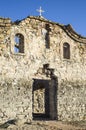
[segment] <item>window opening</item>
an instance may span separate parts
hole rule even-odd
[[[24,53],[24,36],[21,34],[16,34],[15,37],[15,42],[14,51],[17,53]]]
[[[63,58],[70,59],[70,45],[68,43],[64,43],[63,46]]]

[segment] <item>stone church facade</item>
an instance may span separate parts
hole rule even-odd
[[[15,120],[13,119],[19,120],[24,122],[28,122],[37,119],[43,119],[67,121],[75,121],[86,120],[86,38],[78,34],[72,29],[71,25],[62,25],[45,19],[41,17],[35,17],[31,16],[19,21],[11,22],[11,20],[7,18],[0,18],[0,123],[10,120]]]

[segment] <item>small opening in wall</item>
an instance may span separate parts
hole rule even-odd
[[[15,53],[24,53],[24,36],[23,35],[18,33],[18,34],[15,35],[15,42],[14,49]]]
[[[50,41],[49,32],[51,31],[50,26],[51,25],[47,24],[46,23],[45,28],[47,31],[46,35],[45,35],[46,47],[48,50],[50,47]]]
[[[64,43],[63,46],[63,58],[68,59],[70,59],[70,45],[68,43]]]

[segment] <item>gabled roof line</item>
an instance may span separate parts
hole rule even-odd
[[[48,23],[57,25],[61,27],[67,34],[69,36],[74,40],[81,43],[85,43],[86,45],[86,37],[82,36],[76,32],[74,30],[70,24],[66,25],[61,24],[48,20],[43,17],[37,16],[28,16],[28,17],[21,20],[18,20],[13,23],[14,24],[18,24],[24,20],[28,18],[33,19],[39,20],[44,22],[48,22]]]

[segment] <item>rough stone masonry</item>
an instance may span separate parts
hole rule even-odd
[[[29,16],[27,18],[13,22],[8,18],[0,18],[0,123],[2,123],[11,120],[17,120],[21,122],[31,122],[32,120],[39,119],[45,120],[47,119],[51,120],[72,121],[77,121],[86,120],[86,38],[78,34],[72,29],[71,25],[63,25],[47,20],[42,17],[37,17]]]

